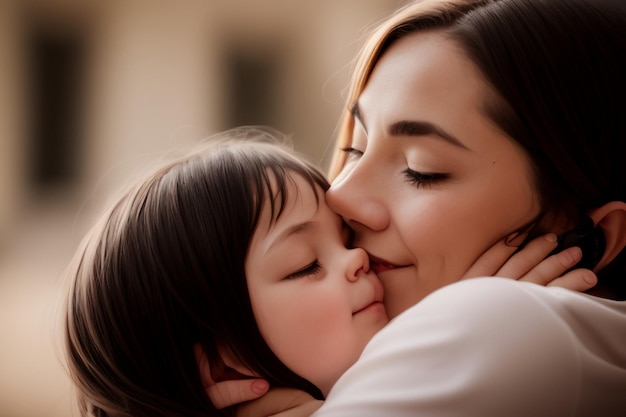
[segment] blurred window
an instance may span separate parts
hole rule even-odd
[[[35,19],[27,24],[26,46],[28,67],[27,78],[29,97],[29,154],[30,180],[34,192],[52,187],[72,185],[78,179],[80,166],[79,161],[82,147],[81,134],[81,126],[84,119],[82,100],[84,85],[86,45],[80,32],[48,27]]]
[[[280,128],[279,106],[280,94],[280,69],[282,64],[276,53],[264,53],[249,47],[231,47],[226,54],[225,60],[226,64],[227,86],[226,94],[227,110],[226,116],[229,127],[244,125],[266,125]]]

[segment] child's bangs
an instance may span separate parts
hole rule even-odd
[[[280,218],[284,211],[287,203],[290,199],[297,198],[299,193],[305,191],[298,188],[296,181],[296,177],[303,179],[310,190],[314,195],[318,206],[323,193],[328,189],[329,184],[323,175],[314,167],[274,148],[274,153],[267,156],[261,164],[259,175],[252,178],[255,183],[257,207],[259,214],[268,200],[271,213],[271,223],[275,222]]]

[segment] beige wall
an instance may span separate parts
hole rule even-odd
[[[20,88],[21,82],[20,71],[22,62],[19,49],[16,42],[18,35],[17,8],[15,2],[11,1],[0,2],[0,164],[0,249],[3,243],[1,237],[12,233],[13,226],[12,221],[17,217],[23,194],[20,191],[22,172],[20,164],[23,155],[22,140],[22,108],[24,104]]]
[[[224,60],[230,44],[261,53],[276,54],[278,78],[271,86],[276,112],[275,127],[293,135],[296,148],[324,166],[329,162],[325,151],[334,133],[343,102],[342,93],[348,79],[349,64],[358,49],[364,29],[400,4],[399,0],[321,0],[317,1],[269,0],[0,0],[0,370],[0,417],[39,416],[70,416],[72,404],[69,379],[63,370],[58,318],[63,291],[62,272],[76,245],[107,197],[146,163],[169,149],[188,145],[229,126],[227,117],[228,89],[225,81],[229,75]],[[81,143],[74,156],[79,168],[76,179],[48,189],[31,186],[25,177],[30,168],[28,139],[32,126],[27,93],[31,87],[24,43],[24,30],[28,24],[48,25],[53,30],[78,32],[88,46],[81,110],[75,121]],[[28,16],[38,18],[29,23]]]

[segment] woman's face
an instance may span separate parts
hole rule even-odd
[[[380,275],[385,291],[385,304],[390,317],[394,317],[438,288],[458,280],[487,248],[529,222],[538,214],[539,206],[533,186],[529,162],[522,149],[502,132],[486,115],[483,105],[493,94],[473,64],[456,45],[436,31],[411,34],[395,42],[378,61],[354,109],[355,119],[350,155],[344,168],[327,193],[328,204],[353,227],[356,233],[355,245],[368,251],[373,269]]]
[[[250,245],[245,268],[251,302],[260,331],[268,345],[280,360],[294,372],[314,383],[325,395],[343,372],[355,362],[370,338],[388,322],[387,315],[382,303],[383,288],[375,273],[370,269],[367,253],[361,249],[347,249],[349,230],[341,218],[328,207],[322,191],[318,189],[319,203],[312,188],[300,176],[294,176],[294,184],[289,184],[287,204],[281,216],[274,223],[268,203],[264,209]]]

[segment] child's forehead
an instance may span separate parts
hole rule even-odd
[[[284,214],[294,210],[299,210],[311,208],[316,212],[322,205],[326,205],[325,194],[324,188],[318,183],[301,172],[294,170],[284,170],[279,172],[270,171],[268,187],[265,191],[263,206],[263,210],[266,216],[270,218],[270,223],[274,223],[280,219]]]
[[[256,239],[256,244],[267,245],[267,243],[275,240],[289,230],[311,230],[311,224],[319,224],[322,213],[326,213],[328,209],[324,194],[324,190],[322,186],[314,182],[310,182],[297,173],[285,177],[284,187],[280,189],[278,184],[274,183],[272,190],[265,195],[255,233]]]
[[[281,181],[277,181],[275,172],[271,173],[270,178],[270,192],[273,198],[281,197],[287,200],[294,198],[298,198],[302,196],[312,196],[319,200],[319,203],[325,203],[325,191],[320,184],[311,179],[301,172],[291,169],[284,171]]]

